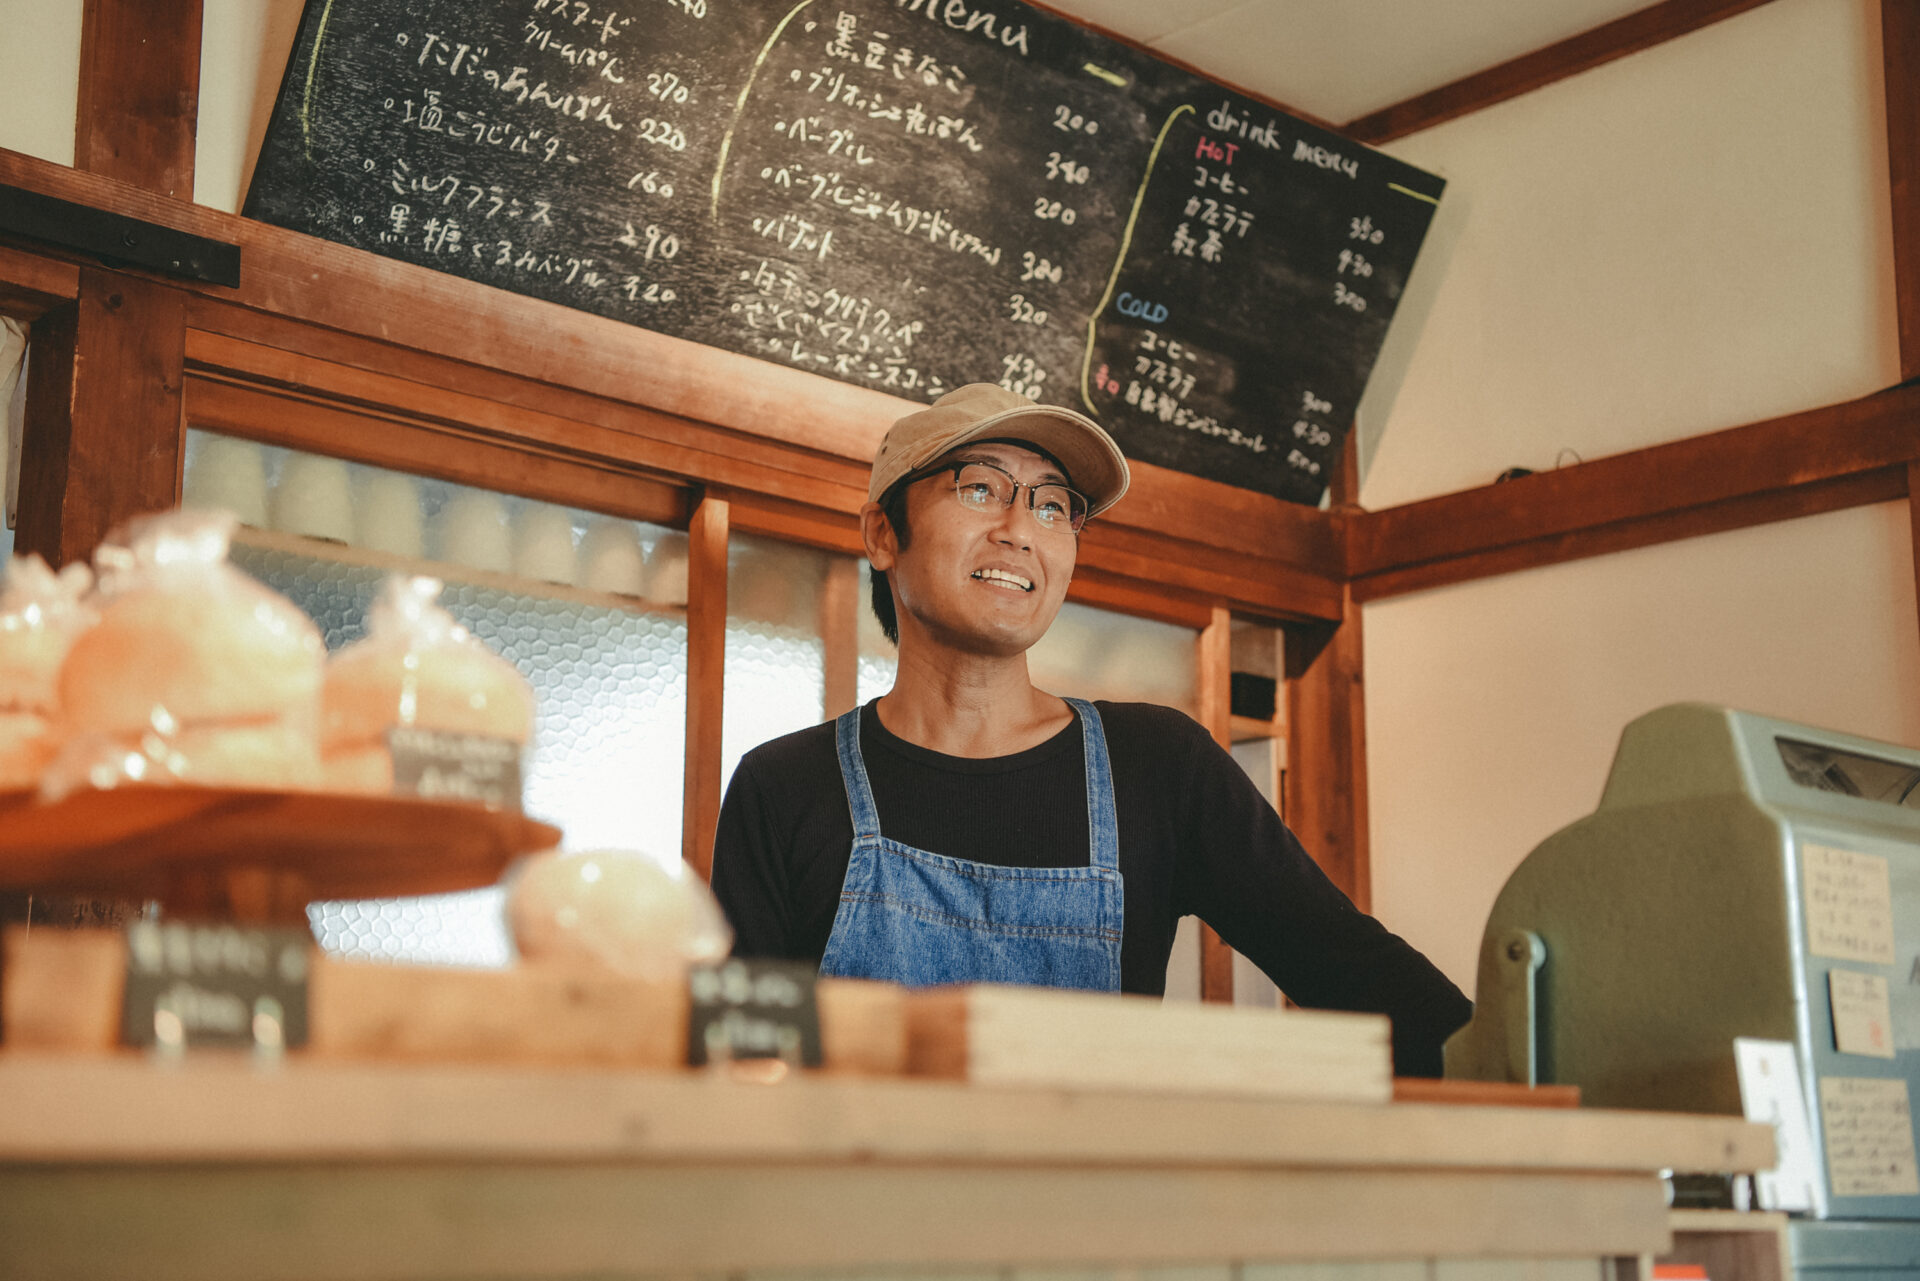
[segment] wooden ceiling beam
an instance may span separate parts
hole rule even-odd
[[[1920,385],[1903,385],[1859,399],[1377,512],[1349,516],[1348,570],[1357,597],[1363,600],[1639,546],[1900,497],[1907,491],[1907,468],[1920,459]]]
[[[1767,0],[1665,0],[1598,27],[1348,122],[1339,131],[1365,144],[1377,146],[1522,95],[1568,77],[1656,45],[1759,6]]]

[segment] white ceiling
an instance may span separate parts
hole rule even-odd
[[[1578,34],[1649,5],[1648,0],[1049,0],[1049,7],[1147,45],[1219,79],[1338,125]]]

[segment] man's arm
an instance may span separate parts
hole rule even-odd
[[[716,831],[711,885],[734,930],[733,955],[754,958],[785,957],[789,950],[791,908],[785,851],[773,824],[773,809],[761,783],[753,752],[748,754],[736,769],[724,799]]]
[[[1262,969],[1294,1002],[1307,1007],[1383,1013],[1392,1021],[1394,1068],[1396,1075],[1440,1076],[1444,1039],[1470,1018],[1472,1005],[1456,986],[1414,948],[1359,909],[1323,873],[1232,757],[1196,726],[1191,751],[1180,881],[1182,903]]]

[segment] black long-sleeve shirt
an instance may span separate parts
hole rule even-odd
[[[1358,909],[1326,877],[1233,759],[1191,717],[1151,704],[1100,702],[1114,778],[1124,896],[1121,986],[1125,992],[1161,995],[1178,918],[1191,914],[1208,923],[1301,1006],[1383,1013],[1392,1021],[1395,1071],[1401,1075],[1440,1075],[1442,1041],[1468,1019],[1472,1006],[1457,988],[1415,949]],[[820,961],[831,932],[850,855],[852,826],[830,722],[765,743],[744,756],[729,787],[718,823],[712,884],[736,932],[736,955]],[[886,731],[870,703],[861,712],[861,746],[885,837],[946,856],[1002,866],[1083,867],[1089,859],[1083,742],[1079,720],[1031,750],[993,759],[959,758],[922,749]]]

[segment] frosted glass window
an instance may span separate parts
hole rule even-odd
[[[876,572],[862,559],[860,565],[856,626],[858,639],[857,700],[863,704],[883,695],[892,688],[897,673],[897,648],[886,637],[871,607],[871,580]]]
[[[834,554],[751,535],[735,534],[729,538],[729,569],[722,741],[722,777],[729,782],[740,757],[764,741],[819,723],[826,714],[827,639],[823,629],[823,596]]]
[[[237,508],[245,522],[232,556],[239,566],[287,595],[315,618],[332,650],[363,636],[366,609],[389,571],[428,573],[447,581],[440,602],[475,635],[514,663],[534,685],[538,711],[523,789],[527,812],[562,827],[566,848],[640,848],[677,855],[680,844],[686,703],[685,534],[660,527],[194,431],[188,433],[185,487],[189,504]],[[308,913],[321,944],[334,952],[389,960],[499,966],[511,959],[497,888],[450,895],[313,905]]]

